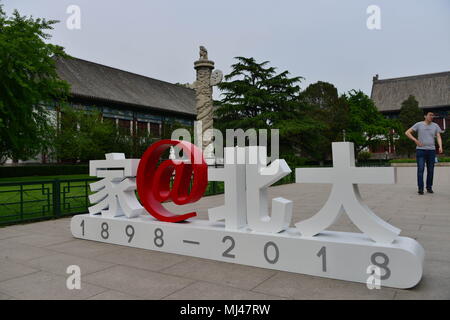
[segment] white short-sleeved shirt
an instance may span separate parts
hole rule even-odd
[[[416,149],[429,150],[435,150],[435,138],[437,134],[443,132],[437,124],[433,122],[428,125],[423,121],[414,124],[411,128],[414,131],[418,133],[418,138],[419,142],[424,146],[421,147],[417,146]]]

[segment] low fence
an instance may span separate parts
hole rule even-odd
[[[0,225],[12,224],[21,222],[48,219],[53,218],[80,213],[86,213],[89,205],[88,195],[91,194],[89,184],[98,180],[97,178],[87,179],[47,180],[27,182],[14,182],[0,183]]]
[[[88,184],[100,180],[97,178],[90,178],[88,179],[61,179],[26,182],[12,182],[0,183],[0,226],[24,222],[36,221],[61,217],[84,213],[88,212],[88,208],[90,204],[88,197],[92,193]],[[213,181],[208,183],[208,186],[205,192],[205,196],[224,193],[224,183]]]

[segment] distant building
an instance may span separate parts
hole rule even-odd
[[[387,79],[379,79],[377,74],[373,79],[371,97],[379,111],[390,118],[398,118],[402,102],[407,99],[412,94],[418,102],[421,109],[428,110],[434,112],[436,116],[434,120],[444,131],[450,126],[450,72],[442,72],[440,73],[435,73],[411,76]],[[392,147],[388,145],[381,145],[371,152],[376,153],[393,153]]]
[[[419,107],[433,112],[436,114],[434,121],[440,125],[444,131],[450,124],[450,72],[444,72],[388,79],[379,79],[377,74],[373,79],[371,97],[380,112],[391,118],[396,118],[399,114],[402,102],[407,99],[409,95],[413,95],[419,103]]]
[[[156,137],[161,137],[164,125],[176,122],[191,127],[196,119],[195,91],[184,86],[170,83],[77,58],[57,58],[56,67],[59,77],[70,84],[70,95],[68,99],[68,104],[76,108],[88,110],[96,110],[101,112],[104,120],[113,121],[122,129],[130,130],[130,134],[146,131]],[[60,118],[58,105],[56,103],[48,106],[52,111],[56,119]],[[22,162],[46,162],[45,157],[40,156],[36,159]]]
[[[119,126],[127,128],[131,131],[135,128],[145,128],[157,136],[161,134],[161,127],[163,123],[177,122],[191,126],[196,118],[195,93],[193,89],[125,71],[77,58],[65,59],[60,58],[56,62],[57,72],[60,78],[68,82],[71,87],[70,91],[69,104],[82,107],[95,109],[101,112],[104,118],[114,119]]]

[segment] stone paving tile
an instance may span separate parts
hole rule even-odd
[[[411,217],[422,218],[427,213],[423,211],[425,210],[417,210],[414,208],[410,208],[412,209],[401,209],[393,211],[392,214],[391,218],[400,217]]]
[[[47,271],[56,274],[62,275],[67,277],[67,267],[72,265],[76,265],[80,267],[81,275],[82,276],[108,268],[114,265],[110,263],[99,261],[92,259],[85,258],[63,254],[54,252],[56,253],[54,255],[46,256],[30,260],[24,263],[29,266],[43,271]]]
[[[274,276],[253,289],[253,291],[270,295],[274,295],[294,299],[375,299],[379,300],[383,299],[393,299],[395,294],[395,290],[390,288],[385,288],[369,290],[365,284],[323,278],[285,272],[279,272]]]
[[[1,282],[0,283],[0,292],[4,293],[14,298],[21,299],[35,299],[44,300],[49,299],[53,300],[66,299],[85,299],[105,291],[106,289],[86,283],[87,282],[81,281],[81,290],[68,290],[66,284],[66,277],[61,276],[46,272],[39,272],[28,275]]]
[[[425,249],[426,259],[436,260],[437,261],[441,261],[448,264],[450,263],[450,252],[449,250],[435,249],[429,249],[429,248],[425,243],[425,246],[422,242],[422,244]]]
[[[424,274],[424,275],[421,281],[417,286],[412,289],[406,290],[396,290],[395,300],[400,300],[421,299],[428,300],[438,300],[442,299],[449,300],[450,298],[450,278],[443,278],[435,276]]]
[[[39,270],[12,261],[8,259],[4,259],[0,260],[0,282],[3,281],[22,276],[33,273],[38,272]]]
[[[64,237],[54,236],[35,234],[30,234],[28,235],[21,236],[5,239],[7,240],[2,241],[3,245],[14,242],[16,243],[38,247],[45,247],[73,240],[73,237]]]
[[[11,242],[7,242],[3,239],[0,243],[0,261],[5,259],[9,259],[14,261],[21,262],[29,260],[36,258],[54,254],[55,252],[45,248],[40,248],[18,243]]]
[[[70,228],[70,218],[61,218],[61,219],[30,223],[21,225],[17,225],[9,227],[16,232],[24,233],[22,234],[26,235],[35,234],[42,235],[55,236],[69,238],[71,237]]]
[[[402,230],[402,233],[408,231],[413,231],[411,232],[419,231],[420,229],[420,225],[418,224],[407,223],[403,222],[399,222],[393,219],[393,220],[389,222],[392,225]]]
[[[450,240],[450,231],[448,226],[442,225],[422,225],[420,229],[420,231],[421,231],[434,234],[436,232],[447,234]]]
[[[13,299],[12,297],[7,295],[0,292],[0,300],[13,300]]]
[[[386,221],[390,223],[391,224],[400,227],[405,224],[408,225],[412,225],[419,226],[425,223],[425,219],[424,215],[419,215],[417,216],[395,216]],[[413,228],[412,230],[418,230],[417,228]]]
[[[91,297],[87,299],[90,300],[142,300],[142,298],[134,296],[120,292],[112,290],[108,290],[106,291]]]
[[[160,299],[185,287],[193,282],[192,280],[182,278],[144,270],[125,266],[115,266],[108,269],[91,274],[84,277],[83,283],[86,282],[128,294],[150,299]]]
[[[174,275],[187,278],[206,281],[234,287],[249,290],[256,286],[276,273],[274,270],[258,268],[235,264],[204,259],[193,258],[162,271],[166,274]]]
[[[435,226],[446,227],[449,231],[450,229],[450,219],[448,220],[441,218],[437,219],[431,218],[427,219],[424,219],[422,226],[426,226],[435,227]]]
[[[284,299],[281,297],[273,296],[254,292],[211,283],[199,281],[164,298],[164,300],[238,300],[279,300]]]
[[[147,250],[134,248],[124,247],[123,249],[117,250],[95,257],[96,260],[105,261],[116,264],[124,265],[154,271],[159,271],[170,267],[176,264],[188,260],[187,256],[178,255]]]
[[[445,213],[447,214],[426,214],[425,216],[425,220],[438,221],[449,222],[450,224],[450,213]]]
[[[119,250],[124,247],[121,246],[93,241],[77,239],[71,241],[60,244],[53,245],[46,248],[52,250],[59,252],[82,257],[90,258],[94,258],[98,256],[115,250]]]
[[[443,231],[436,231],[432,232],[425,230],[418,230],[420,231],[415,231],[416,237],[422,241],[424,241],[433,240],[445,242],[449,242],[450,240],[450,230],[442,232]]]
[[[435,260],[429,259],[425,259],[424,266],[423,274],[426,275],[435,276],[441,278],[449,278],[450,280],[450,263],[448,263],[448,261]]]
[[[0,228],[0,240],[16,237],[26,235],[27,233],[22,231],[18,231],[11,228],[13,227],[4,227]]]

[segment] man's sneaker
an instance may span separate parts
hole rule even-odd
[[[418,193],[419,195],[423,195],[424,194],[423,190],[419,190]]]
[[[427,189],[427,191],[428,193],[433,194],[434,193],[432,189]]]

